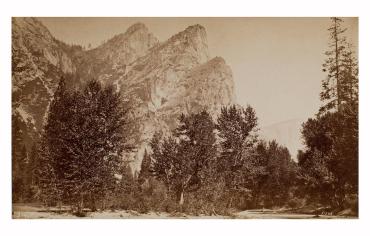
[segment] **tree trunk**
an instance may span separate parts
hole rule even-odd
[[[105,200],[103,198],[102,203],[102,205],[101,210],[104,211],[105,209]]]
[[[81,194],[80,202],[79,203],[77,208],[77,212],[78,214],[82,214],[84,206],[84,201],[83,194]]]
[[[258,208],[259,202],[259,193],[258,191],[255,195],[254,193],[253,200],[252,206],[253,205],[252,207],[254,208]]]
[[[185,191],[181,190],[179,202],[179,205],[182,206],[184,202],[184,192]]]
[[[97,211],[96,202],[94,197],[91,197],[90,202],[91,206],[90,207],[92,212],[93,212]]]
[[[337,107],[338,111],[340,110],[341,100],[341,83],[339,73],[339,56],[338,41],[339,43],[337,28],[338,30],[337,18],[334,18],[334,31],[335,49],[335,68],[336,72],[335,75],[336,81],[337,99]]]
[[[228,208],[231,208],[233,203],[233,198],[234,198],[232,195],[231,197],[228,204]]]
[[[60,211],[62,207],[62,200],[59,200],[57,203],[57,205],[59,209]]]

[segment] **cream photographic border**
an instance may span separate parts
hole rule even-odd
[[[365,1],[344,1],[340,0],[322,1],[296,1],[292,0],[276,1],[219,1],[215,0],[204,1],[196,0],[176,1],[172,0],[140,1],[78,1],[74,0],[54,1],[33,0],[29,1],[13,1],[1,1],[0,28],[1,34],[0,52],[1,56],[0,69],[1,108],[0,125],[1,135],[0,148],[1,152],[0,177],[1,188],[0,201],[0,231],[2,235],[92,235],[197,235],[245,235],[250,234],[271,235],[365,235],[369,233],[369,189],[369,172],[370,110],[367,104],[370,100],[369,63],[370,19]],[[338,16],[359,17],[359,27],[360,41],[359,45],[360,79],[360,147],[359,170],[360,174],[359,205],[360,212],[359,219],[353,220],[219,220],[83,220],[11,220],[11,171],[10,167],[11,143],[11,99],[11,16],[160,16],[267,16],[271,17],[280,16]]]

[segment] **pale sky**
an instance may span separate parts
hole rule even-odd
[[[237,102],[242,105],[250,104],[256,110],[260,126],[263,126],[293,119],[305,119],[312,116],[317,112],[320,105],[319,94],[321,90],[321,80],[326,76],[321,70],[321,66],[325,58],[324,54],[328,44],[328,33],[326,29],[330,26],[330,18],[39,18],[48,28],[55,37],[67,43],[79,44],[87,47],[90,43],[95,46],[117,34],[125,32],[128,27],[137,22],[143,22],[160,41],[164,41],[173,35],[183,30],[189,25],[200,24],[206,28],[208,39],[208,45],[211,57],[219,56],[223,57],[232,70],[236,88]],[[344,26],[348,28],[346,34],[352,43],[356,46],[358,45],[358,18],[345,18]]]

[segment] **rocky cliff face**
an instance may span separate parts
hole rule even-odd
[[[137,23],[128,28],[126,32],[115,36],[97,48],[75,55],[77,69],[77,77],[81,83],[92,78],[97,79],[104,83],[118,83],[129,70],[128,66],[134,61],[147,54],[149,49],[158,44],[158,40],[154,35],[150,33],[147,27],[141,23]]]
[[[44,118],[49,102],[52,97],[60,77],[65,74],[70,74],[75,73],[76,69],[70,57],[63,48],[64,44],[55,39],[50,33],[47,28],[40,23],[37,19],[31,18],[12,18],[12,112],[13,116],[23,131],[23,135],[27,146],[36,138],[38,132],[42,129]]]
[[[31,73],[41,75],[32,77],[35,82],[39,81],[38,89],[28,93],[28,97],[23,96],[18,102],[23,109],[30,109],[32,96],[41,96],[37,102],[43,108],[33,113],[27,110],[31,118],[35,120],[35,129],[40,129],[47,106],[58,80],[57,76],[50,76],[47,68],[53,68],[54,74],[73,73],[78,80],[72,82],[77,86],[84,83],[89,79],[95,78],[106,84],[113,84],[122,93],[123,99],[130,101],[132,108],[133,128],[134,132],[130,141],[138,147],[136,152],[131,154],[134,169],[138,169],[144,152],[154,132],[160,131],[166,134],[176,126],[178,117],[182,113],[186,114],[206,109],[215,117],[220,112],[220,107],[234,103],[234,87],[231,69],[221,57],[210,58],[207,43],[207,37],[205,28],[199,25],[190,26],[183,31],[160,43],[144,24],[138,23],[132,26],[124,33],[116,36],[100,46],[88,51],[74,50],[55,40],[41,23],[34,19],[19,19],[13,22],[13,50],[26,50],[20,57],[28,59],[35,57],[33,48],[40,48],[43,54],[38,54],[46,66],[42,67],[32,60],[30,62],[33,66],[29,66]],[[28,91],[21,87],[30,77],[20,68],[20,74],[14,71],[14,68],[19,68],[19,63],[15,64],[13,71],[13,94],[22,91]],[[33,44],[18,43],[23,42],[14,35],[27,35],[28,38],[32,38]],[[32,22],[32,25],[25,25],[18,27],[18,21],[27,22]],[[33,34],[28,36],[29,28],[32,28]]]

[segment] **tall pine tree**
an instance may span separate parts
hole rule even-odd
[[[327,73],[327,78],[323,82],[322,86],[321,99],[324,103],[316,117],[307,121],[303,125],[302,133],[306,148],[305,152],[300,152],[299,163],[301,175],[305,187],[310,199],[317,199],[323,203],[329,204],[334,209],[344,209],[346,199],[353,198],[356,203],[353,209],[357,212],[358,170],[358,67],[355,53],[343,34],[346,29],[341,28],[342,19],[334,17],[330,29],[330,50],[326,52],[327,58],[325,62],[323,71]]]
[[[349,44],[345,35],[346,28],[342,27],[343,19],[336,17],[331,18],[332,24],[328,29],[330,37],[329,44],[329,49],[325,53],[326,57],[327,57],[323,65],[323,71],[327,73],[326,79],[322,81],[322,90],[320,97],[324,104],[320,109],[320,112],[324,112],[334,110],[341,110],[342,104],[348,102],[348,99],[353,99],[355,91],[357,86],[356,82],[358,73],[357,64],[353,51]]]

